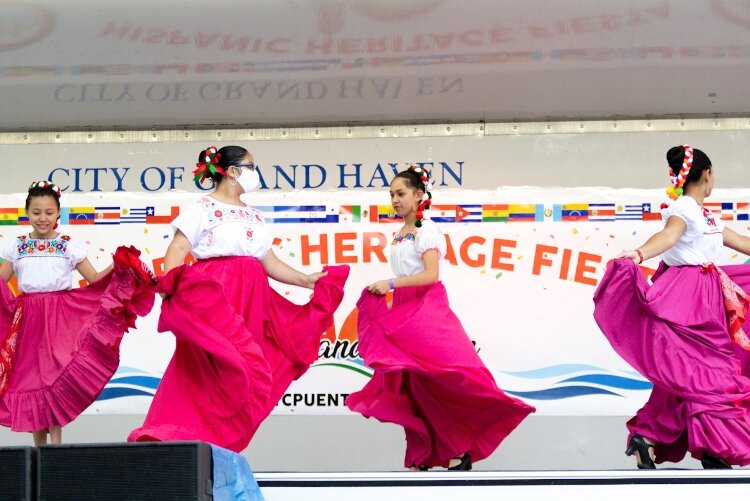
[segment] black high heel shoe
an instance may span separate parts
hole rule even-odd
[[[638,461],[637,465],[638,469],[656,469],[655,465],[649,453],[649,449],[655,447],[646,442],[643,436],[639,435],[632,435],[625,453],[629,456],[633,455],[636,452],[638,452]]]
[[[470,471],[472,468],[472,462],[471,457],[468,453],[464,453],[460,458],[454,458],[456,459],[460,459],[460,463],[452,467],[449,467],[448,470],[455,471]]]
[[[701,459],[701,464],[704,469],[733,469],[732,466],[721,459],[704,452]]]

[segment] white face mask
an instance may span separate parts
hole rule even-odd
[[[245,193],[251,192],[258,188],[260,184],[260,177],[257,170],[253,169],[253,170],[242,168],[242,171],[240,175],[237,179],[237,181]]]

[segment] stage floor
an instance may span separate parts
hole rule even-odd
[[[732,495],[743,495],[750,484],[750,470],[662,470],[652,471],[511,471],[451,472],[446,471],[375,473],[284,473],[256,472],[255,476],[267,501],[305,500],[310,501],[330,501],[355,499],[359,501],[408,500],[454,501],[463,499],[472,501],[523,500],[579,501],[584,500],[631,501],[641,496],[645,499],[678,499],[682,501],[714,499]]]

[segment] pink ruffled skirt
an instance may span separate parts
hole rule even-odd
[[[7,389],[0,399],[0,424],[9,427],[14,431],[29,432],[68,424],[94,402],[119,365],[119,342],[127,329],[134,326],[135,317],[146,315],[153,306],[155,287],[140,278],[129,268],[116,263],[114,270],[86,287],[67,291],[23,294],[16,299],[4,281],[0,288],[0,337],[5,336],[11,326],[16,309],[21,305],[23,309]],[[117,252],[138,253],[133,249],[119,248]],[[137,253],[132,259],[137,262]]]
[[[259,260],[249,257],[226,257],[198,261],[195,265],[175,268],[159,279],[159,288],[169,296],[162,303],[159,331],[170,331],[176,336],[176,349],[157,390],[143,426],[130,433],[128,441],[201,440],[238,452],[246,448],[258,427],[271,411],[294,379],[299,377],[317,360],[320,338],[333,322],[333,314],[343,298],[343,288],[350,269],[346,266],[329,267],[327,276],[316,282],[311,301],[301,306],[290,302],[271,288],[266,274]]]
[[[502,392],[481,360],[458,319],[450,309],[445,288],[440,282],[431,286],[395,289],[392,308],[388,309],[384,296],[375,295],[364,290],[358,304],[359,351],[367,365],[374,369],[374,376],[361,390],[348,396],[346,404],[352,411],[404,427],[406,436],[405,466],[447,466],[450,459],[468,452],[475,462],[490,455],[506,437],[535,408]]]
[[[724,297],[719,274],[716,269],[703,269],[699,266],[661,267],[650,287],[638,267],[631,260],[619,259],[611,262],[594,296],[595,307],[594,316],[602,331],[618,354],[655,385],[646,405],[627,423],[630,434],[639,434],[656,442],[655,451],[657,462],[678,462],[689,452],[698,460],[704,452],[737,465],[750,465],[750,380],[747,376],[750,368],[750,353],[741,348],[730,336]],[[750,291],[750,265],[733,265],[720,268],[745,292]]]

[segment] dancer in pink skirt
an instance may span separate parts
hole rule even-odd
[[[750,289],[750,265],[717,266],[725,246],[750,255],[750,239],[730,230],[704,206],[704,199],[710,195],[714,184],[713,167],[706,154],[687,145],[671,148],[667,154],[672,185],[667,191],[675,201],[661,212],[665,227],[636,250],[624,252],[611,262],[594,296],[596,321],[616,351],[630,364],[655,385],[649,400],[627,424],[629,431],[627,455],[636,454],[638,468],[653,469],[656,463],[680,461],[687,452],[701,461],[704,468],[731,468],[731,464],[750,465],[750,380],[747,376],[750,365],[750,343],[742,328],[749,303],[747,293]],[[661,255],[662,262],[650,287],[638,266],[643,260]]]
[[[300,377],[317,358],[321,336],[333,322],[333,314],[343,298],[343,287],[349,271],[347,266],[330,267],[320,273],[304,274],[283,263],[271,249],[273,238],[260,211],[243,203],[240,194],[253,192],[261,183],[250,152],[240,146],[226,146],[217,151],[214,146],[200,153],[196,181],[208,179],[217,187],[209,196],[202,196],[186,208],[172,224],[176,232],[165,257],[165,275],[159,278],[159,287],[164,296],[158,331],[170,331],[176,336],[176,349],[158,388],[144,424],[130,434],[129,441],[170,440],[202,440],[238,452],[246,447],[260,424],[268,415],[294,379]],[[312,301],[303,306],[292,304],[269,286],[269,277],[283,283],[313,289]],[[182,265],[189,252],[198,261],[191,266]]]
[[[471,470],[473,461],[484,459],[494,451],[502,441],[534,408],[503,393],[497,386],[491,374],[479,358],[471,341],[449,306],[446,291],[439,277],[446,250],[445,237],[434,222],[423,219],[423,211],[429,208],[431,198],[429,172],[414,166],[397,175],[390,187],[392,206],[405,222],[391,244],[391,265],[396,277],[376,282],[364,290],[358,304],[359,351],[367,365],[374,369],[374,376],[361,390],[348,396],[346,403],[350,409],[363,415],[403,426],[406,434],[405,466],[413,470],[441,466],[453,470]],[[389,310],[384,294],[393,289],[393,305]]]
[[[119,365],[119,344],[124,331],[133,326],[136,315],[143,316],[151,310],[155,294],[154,281],[138,258],[139,251],[121,246],[116,252],[114,265],[98,274],[86,257],[84,249],[74,239],[57,231],[57,221],[60,216],[60,189],[52,183],[42,180],[31,184],[25,206],[32,232],[10,240],[3,253],[4,261],[0,267],[0,274],[4,280],[0,292],[0,423],[15,431],[32,432],[35,446],[45,444],[49,433],[52,444],[61,444],[62,427],[72,421],[96,399]],[[83,288],[72,290],[72,270],[76,270],[91,284]],[[15,273],[21,295],[14,297],[6,283]]]

